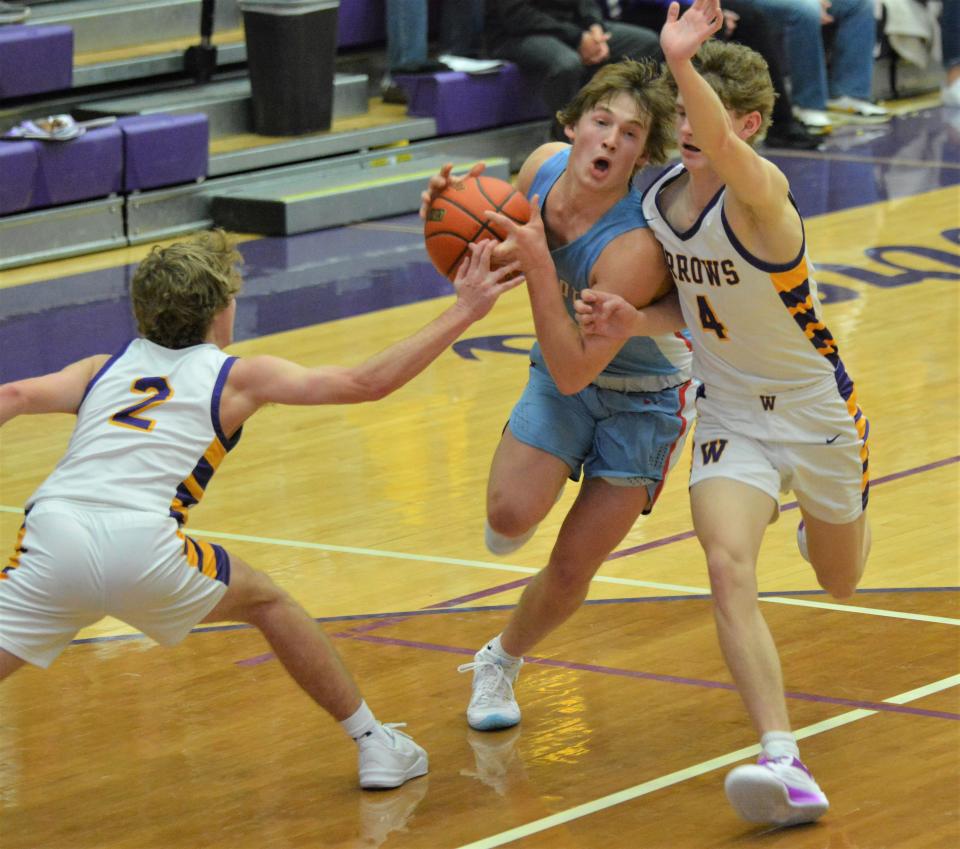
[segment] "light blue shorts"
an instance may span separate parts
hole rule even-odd
[[[649,503],[645,513],[650,512],[669,470],[676,462],[694,419],[694,391],[690,382],[656,392],[625,392],[590,386],[573,395],[563,395],[545,369],[531,364],[528,383],[510,416],[509,427],[512,434],[520,441],[558,457],[571,468],[571,480],[578,481],[582,472],[586,478],[600,477],[615,485],[648,487]]]

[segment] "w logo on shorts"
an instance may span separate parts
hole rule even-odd
[[[776,397],[775,395],[759,395],[763,410],[773,410],[775,405]]]
[[[705,442],[700,444],[703,462],[704,465],[719,461],[728,441],[725,439],[718,439]]]

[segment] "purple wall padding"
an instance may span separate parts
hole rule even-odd
[[[35,177],[38,169],[39,160],[35,145],[28,141],[2,141],[0,145],[0,215],[17,212],[30,208],[33,194]]]
[[[447,135],[472,131],[547,117],[549,112],[539,96],[535,94],[536,87],[524,76],[516,65],[508,62],[499,72],[474,75],[458,72],[441,72],[433,74],[396,76],[393,81],[407,90],[409,100],[408,114],[417,117],[432,117],[437,122],[437,135]]]
[[[65,142],[32,141],[38,154],[39,165],[34,182],[34,192],[31,209],[103,197],[119,192],[122,184],[122,133],[116,125],[89,130],[84,136]]]
[[[209,129],[207,116],[202,113],[177,115],[161,114],[132,116],[119,119],[118,124],[123,135],[124,176],[123,186],[124,192],[194,182],[206,176],[209,156]]]
[[[72,87],[73,53],[74,36],[71,27],[59,25],[29,26],[25,25],[0,26],[0,99],[68,89]]]
[[[338,12],[338,32],[337,47],[343,48],[374,43],[383,43],[386,37],[385,20],[385,0],[340,0]]]

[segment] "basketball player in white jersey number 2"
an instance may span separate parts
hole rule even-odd
[[[166,646],[180,642],[198,622],[241,621],[259,628],[292,678],[358,742],[359,782],[363,788],[393,788],[428,771],[427,753],[408,736],[377,722],[331,644],[305,610],[266,576],[217,545],[195,540],[184,532],[189,509],[198,502],[222,459],[239,441],[242,423],[266,404],[344,404],[375,400],[399,388],[429,365],[469,326],[488,313],[500,294],[516,285],[516,264],[490,272],[491,242],[473,251],[455,280],[457,300],[425,327],[355,367],[305,367],[274,356],[232,357],[220,350],[232,342],[239,255],[223,231],[211,231],[191,241],[154,249],[134,274],[130,292],[141,335],[117,354],[88,357],[51,374],[0,385],[0,426],[21,413],[76,413],[77,420],[66,455],[30,498],[14,554],[0,572],[0,682],[26,663],[47,668],[81,629],[108,615],[116,616]]]
[[[734,808],[747,820],[785,825],[817,820],[827,809],[828,801],[802,762],[789,723],[777,650],[757,604],[756,562],[765,527],[778,516],[778,493],[793,490],[803,515],[797,537],[802,555],[811,562],[821,586],[838,599],[852,595],[861,577],[871,542],[865,512],[868,488],[868,423],[821,312],[801,220],[783,173],[751,146],[767,126],[774,96],[763,59],[745,47],[708,40],[723,22],[718,1],[697,0],[680,18],[678,4],[672,2],[660,41],[677,91],[679,164],[667,170],[645,193],[643,209],[670,266],[677,293],[639,312],[615,295],[584,291],[577,316],[587,331],[622,337],[663,332],[685,324],[693,335],[694,375],[701,380],[690,489],[694,527],[706,555],[720,645],[741,696],[761,737],[762,755],[756,765],[737,766],[726,778],[726,792]]]

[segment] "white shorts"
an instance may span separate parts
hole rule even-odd
[[[10,563],[0,573],[0,647],[35,666],[48,667],[81,629],[111,614],[165,646],[178,643],[212,610],[225,593],[229,579],[229,557],[223,548],[207,543],[199,543],[181,534],[174,519],[142,512],[82,506],[72,502],[41,500],[27,514]]]
[[[796,399],[800,402],[790,405],[785,395],[778,398],[774,416],[764,417],[761,398],[756,399],[756,410],[744,399],[700,397],[697,401],[697,417],[689,486],[710,478],[729,478],[751,485],[767,493],[777,503],[780,493],[793,491],[801,507],[816,519],[835,524],[845,524],[856,520],[866,509],[869,491],[868,444],[869,424],[854,400],[848,403],[838,395],[828,393],[825,397]],[[758,433],[757,423],[762,420],[764,429]],[[767,438],[774,434],[782,434],[785,438]]]

